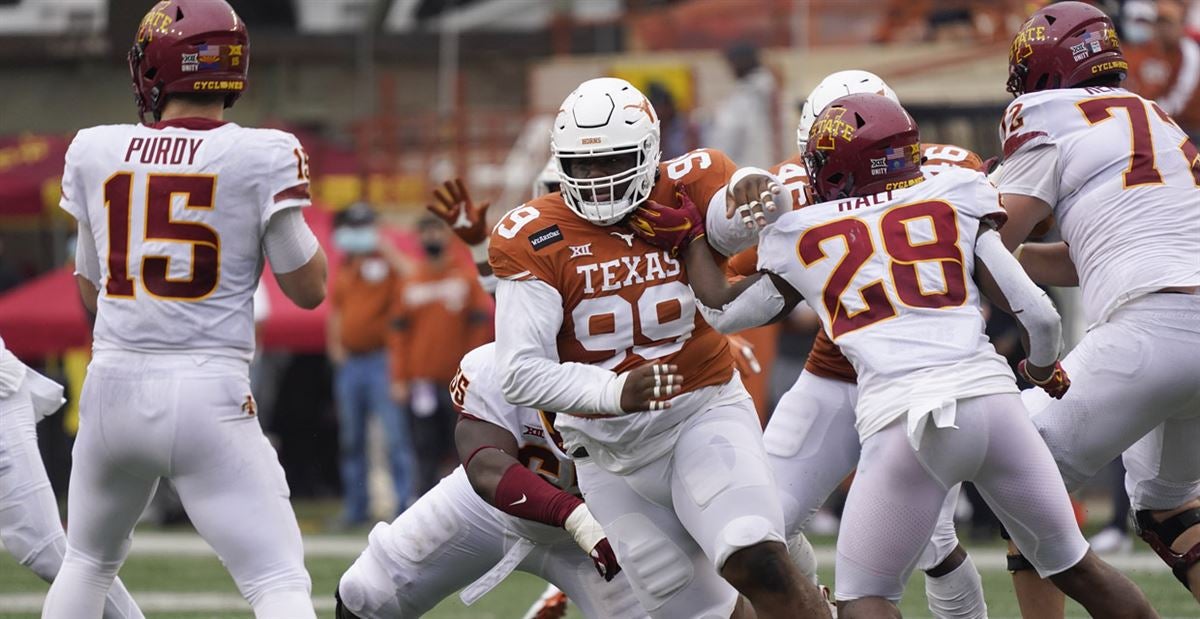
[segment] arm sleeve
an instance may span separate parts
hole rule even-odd
[[[732,301],[720,308],[710,308],[697,301],[697,306],[707,322],[721,333],[735,333],[767,324],[785,308],[785,300],[769,276],[763,276]]]
[[[731,256],[757,244],[759,231],[757,227],[747,227],[738,217],[730,218],[726,217],[725,197],[729,187],[736,185],[739,181],[747,176],[758,174],[769,176],[782,187],[783,183],[778,177],[765,170],[758,168],[748,167],[737,170],[730,179],[728,184],[713,194],[709,202],[705,217],[706,235],[710,246],[723,255]],[[792,193],[786,189],[775,196],[776,210],[765,214],[769,225],[784,213],[792,210]]]
[[[1028,196],[1037,198],[1052,206],[1058,202],[1059,170],[1059,157],[1057,147],[1049,143],[1045,143],[1021,150],[1005,161],[999,176],[998,188],[1000,193]]]
[[[621,415],[620,396],[626,376],[588,364],[559,362],[556,339],[563,320],[561,309],[562,299],[552,286],[537,280],[514,281],[501,279],[497,288],[497,323],[505,326],[497,332],[496,347],[497,365],[502,371],[501,387],[507,401],[515,405],[565,413]]]
[[[79,164],[82,157],[83,144],[84,140],[81,131],[72,141],[66,153],[63,173],[59,206],[79,222],[88,222],[89,220],[84,200],[82,183],[78,180],[79,170]]]
[[[309,181],[308,158],[298,139],[292,134],[273,130],[270,164],[266,172],[268,190],[262,213],[262,222],[265,228],[276,214],[286,209],[311,206],[311,199]]]
[[[289,273],[302,267],[310,261],[319,248],[319,243],[304,219],[300,208],[288,208],[276,213],[270,220],[263,238],[263,248],[273,272],[277,274]]]
[[[996,231],[988,229],[982,232],[977,239],[975,249],[976,257],[984,264],[1003,293],[1017,319],[1029,335],[1029,363],[1043,367],[1052,365],[1058,360],[1061,349],[1061,321],[1056,309],[1046,293],[1030,280],[1014,256],[1007,251]]]
[[[86,220],[80,219],[78,223],[75,257],[75,274],[82,276],[98,288],[100,287],[101,274],[99,258],[93,234]]]

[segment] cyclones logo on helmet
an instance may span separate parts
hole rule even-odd
[[[249,58],[249,41],[245,24],[225,0],[162,0],[145,15],[139,26],[128,58],[139,115],[144,122],[147,113],[159,117],[169,95],[193,92],[226,93],[225,106],[230,108],[246,87]]]
[[[839,98],[826,107],[815,123],[804,156],[813,192],[823,201],[866,195],[910,186],[924,179],[920,168],[920,137],[916,123],[900,104],[885,96],[874,94],[855,94]]]
[[[1010,50],[1007,90],[1015,96],[1043,90],[1074,87],[1097,77],[1113,75],[1123,80],[1128,71],[1128,64],[1122,54],[1118,37],[1111,19],[1096,7],[1080,2],[1060,2],[1045,7],[1036,12],[1028,19],[1014,38]]]

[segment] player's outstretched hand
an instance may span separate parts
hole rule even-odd
[[[581,504],[571,512],[563,526],[576,542],[591,558],[600,576],[606,581],[611,581],[621,570],[620,566],[602,528],[592,515],[586,504]]]
[[[736,368],[741,375],[745,376],[756,375],[762,372],[761,366],[754,353],[754,346],[746,339],[738,335],[726,335],[727,341],[732,351]]]
[[[1065,370],[1058,361],[1051,367],[1042,367],[1029,364],[1027,360],[1022,360],[1018,366],[1018,371],[1026,380],[1045,391],[1052,397],[1056,399],[1061,399],[1069,389],[1071,382]]]
[[[646,242],[675,256],[693,242],[705,235],[705,224],[703,216],[697,207],[680,185],[676,185],[675,194],[680,206],[672,207],[648,200],[634,212],[629,222],[635,234]]]
[[[665,410],[671,406],[670,399],[682,391],[683,376],[678,373],[678,366],[669,364],[651,362],[629,370],[621,393],[620,404],[622,411],[628,413],[643,411]]]
[[[777,208],[774,198],[783,191],[783,187],[771,177],[763,174],[752,174],[742,178],[736,185],[730,186],[726,194],[726,217],[731,219],[737,217],[749,228],[765,227],[768,222],[765,213],[774,212]]]
[[[475,204],[471,198],[461,179],[456,178],[452,181],[443,182],[443,188],[436,189],[433,193],[436,203],[426,205],[426,209],[450,225],[452,230],[458,237],[471,246],[477,245],[487,240],[488,234],[486,223],[486,215],[490,202]]]

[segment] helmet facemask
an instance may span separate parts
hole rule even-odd
[[[605,226],[617,223],[646,200],[652,192],[661,155],[657,135],[652,133],[644,136],[640,142],[632,145],[592,149],[566,150],[554,148],[554,156],[561,183],[560,189],[566,203],[576,214],[594,224]],[[617,155],[629,155],[633,157],[630,167],[614,174],[595,178],[584,178],[574,175],[574,164],[587,159],[611,157]]]

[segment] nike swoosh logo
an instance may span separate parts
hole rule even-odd
[[[527,502],[527,498],[525,494],[522,494],[522,497],[518,500],[511,503],[510,502],[510,506],[514,506],[522,504],[526,502]]]

